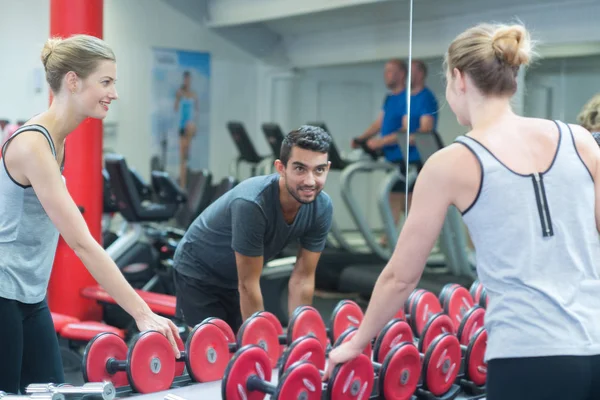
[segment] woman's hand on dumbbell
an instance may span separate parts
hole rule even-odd
[[[180,358],[180,352],[175,338],[180,336],[177,326],[170,320],[155,314],[150,311],[146,311],[136,318],[136,324],[140,332],[149,331],[153,330],[159,332],[167,337],[173,349],[176,358]]]
[[[360,355],[364,350],[365,346],[358,345],[355,340],[351,339],[350,340],[336,347],[329,352],[328,362],[323,379],[325,381],[329,379],[333,370],[337,364],[342,364],[349,361],[354,359]]]

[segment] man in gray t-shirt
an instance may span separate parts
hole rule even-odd
[[[316,127],[304,126],[286,135],[280,151],[280,159],[275,161],[276,174],[253,177],[243,181],[212,204],[192,223],[178,246],[174,258],[174,269],[178,315],[189,326],[194,326],[209,316],[224,319],[236,332],[243,321],[255,312],[264,309],[260,284],[260,277],[264,264],[279,254],[284,247],[293,242],[298,242],[297,260],[289,282],[288,308],[291,312],[298,306],[312,303],[316,267],[331,226],[333,209],[330,197],[323,190],[329,168],[328,154],[331,138],[325,131]]]

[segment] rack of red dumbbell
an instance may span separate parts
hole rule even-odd
[[[341,300],[326,323],[316,309],[310,306],[302,306],[295,310],[286,330],[272,313],[261,311],[248,318],[236,334],[222,319],[209,318],[194,327],[185,343],[180,342],[181,357],[176,360],[166,338],[155,331],[140,332],[128,345],[116,335],[109,333],[99,334],[85,348],[83,370],[85,382],[113,382],[118,395],[158,392],[195,383],[221,381],[222,399],[264,398],[268,394],[280,399],[395,399],[475,399],[485,396],[486,366],[484,359],[487,337],[483,324],[487,299],[484,288],[476,281],[469,290],[456,284],[447,284],[438,295],[423,289],[416,289],[407,300],[405,305],[356,359],[335,368],[329,380],[321,382],[328,352],[353,336],[363,319],[363,310],[352,300]]]

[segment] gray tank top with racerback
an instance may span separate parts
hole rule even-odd
[[[468,136],[459,136],[456,141],[466,146],[479,160],[482,173],[479,192],[475,201],[462,215],[470,232],[476,251],[478,277],[488,292],[489,302],[485,317],[485,325],[488,332],[486,359],[564,355],[587,355],[600,354],[600,243],[595,218],[595,188],[592,176],[578,153],[570,126],[556,120],[559,131],[558,147],[551,165],[545,172],[524,175],[512,171],[479,142]]]
[[[0,168],[0,297],[11,299],[30,304],[42,301],[45,297],[56,250],[59,234],[55,226],[46,213],[32,187],[19,184],[12,178],[7,170],[4,155],[8,145],[16,136],[25,131],[35,131],[45,136],[49,143],[52,153],[56,158],[56,150],[52,139],[47,130],[39,125],[28,125],[20,128],[5,143],[2,148],[2,162]]]

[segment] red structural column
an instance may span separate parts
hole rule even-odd
[[[88,119],[66,138],[64,174],[68,190],[76,203],[83,210],[83,215],[92,234],[99,242],[101,238],[102,200],[102,120]],[[102,314],[95,302],[81,298],[80,292],[83,287],[94,285],[95,281],[83,264],[62,238],[60,238],[49,286],[48,294],[49,306],[52,311],[69,315],[82,319],[99,319]],[[50,37],[60,36],[64,38],[81,33],[103,38],[103,0],[50,0]]]

